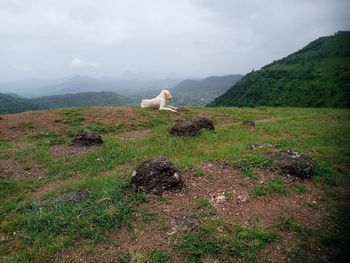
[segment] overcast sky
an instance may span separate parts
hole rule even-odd
[[[0,0],[0,81],[29,77],[51,78],[79,74],[95,76],[117,76],[125,71],[162,73],[187,77],[200,77],[249,72],[299,49],[318,37],[332,34],[338,30],[350,30],[350,0],[180,0],[40,0]]]

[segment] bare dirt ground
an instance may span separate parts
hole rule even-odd
[[[118,134],[117,137],[124,141],[133,140],[138,140],[143,138],[147,136],[152,131],[148,130],[134,130],[136,131],[132,131],[121,134]]]
[[[44,174],[39,165],[33,160],[21,160],[21,161],[14,158],[10,158],[8,159],[0,159],[0,180],[3,179],[26,179],[30,178],[43,176]]]
[[[55,110],[45,110],[43,111],[36,111],[26,112],[14,114],[10,114],[2,115],[2,118],[0,120],[0,137],[9,139],[14,140],[25,137],[32,134],[36,132],[41,132],[46,130],[50,130],[59,133],[65,133],[69,128],[69,126],[54,120],[62,120],[62,116]]]
[[[138,216],[134,224],[134,230],[124,228],[117,232],[109,233],[111,239],[109,243],[97,245],[88,249],[82,244],[78,244],[76,248],[63,252],[55,257],[51,262],[93,262],[93,260],[99,260],[103,262],[115,262],[118,255],[128,252],[134,255],[133,262],[142,262],[142,258],[148,250],[156,248],[171,251],[173,262],[179,262],[181,257],[171,248],[177,238],[172,225],[173,219],[185,216],[193,216],[198,219],[198,224],[210,218],[223,218],[225,222],[233,224],[241,224],[249,226],[257,226],[264,229],[270,229],[281,216],[292,215],[305,227],[320,227],[326,216],[326,211],[324,203],[320,198],[322,191],[313,183],[309,181],[298,181],[297,183],[304,185],[307,189],[306,193],[298,193],[292,190],[294,182],[286,179],[286,185],[290,188],[287,197],[277,194],[272,197],[265,196],[257,197],[253,195],[254,186],[262,184],[276,176],[281,176],[272,172],[262,171],[257,171],[258,179],[243,177],[240,173],[223,162],[204,162],[197,167],[204,171],[205,175],[199,177],[194,175],[191,170],[182,170],[181,173],[185,181],[185,185],[181,191],[174,191],[164,192],[162,196],[148,195],[146,201],[139,209]],[[299,242],[292,233],[280,232],[280,238],[262,251],[259,262],[281,262],[288,259],[287,255],[291,248],[291,244],[295,244]],[[155,217],[146,222],[142,221],[142,211],[152,212]],[[198,207],[195,201],[206,198],[210,203],[210,207]]]
[[[100,148],[99,146],[74,146],[67,144],[63,144],[61,145],[57,145],[50,147],[49,152],[50,156],[56,159],[64,159],[72,157],[75,157],[85,153],[91,152]]]

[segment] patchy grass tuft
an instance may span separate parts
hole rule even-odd
[[[278,218],[278,219],[275,223],[275,225],[279,230],[287,232],[300,232],[302,229],[302,227],[294,217],[289,215],[285,215]]]
[[[255,186],[254,189],[254,195],[257,196],[271,196],[275,194],[281,194],[285,196],[288,194],[288,191],[282,178],[281,177],[277,177],[275,178],[274,178],[261,185]]]
[[[200,225],[198,229],[191,233],[185,235],[181,237],[177,246],[181,253],[187,258],[188,262],[203,262],[202,260],[208,256],[221,261],[225,260],[236,261],[241,258],[250,262],[256,262],[258,258],[258,254],[265,246],[274,241],[278,237],[276,232],[270,231],[265,231],[258,229],[225,224],[221,221],[216,220]]]
[[[196,207],[199,208],[212,208],[212,204],[210,202],[207,198],[198,198],[195,202]]]

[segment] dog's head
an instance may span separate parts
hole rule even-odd
[[[169,90],[165,89],[163,90],[162,90],[161,94],[162,94],[165,100],[171,100],[173,98]]]

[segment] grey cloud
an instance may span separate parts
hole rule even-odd
[[[148,1],[136,0],[121,1],[111,0],[96,1],[90,0],[33,1],[1,0],[0,5],[0,80],[19,78],[27,76],[46,77],[54,77],[77,74],[87,74],[95,76],[115,76],[125,71],[144,72],[172,73],[184,76],[202,76],[239,73],[245,73],[297,50],[316,38],[334,33],[339,30],[350,30],[350,23],[348,16],[350,9],[350,2],[346,0],[268,0],[235,1],[231,0],[180,0],[174,1],[152,0]],[[72,61],[76,57],[81,62],[72,67]]]

